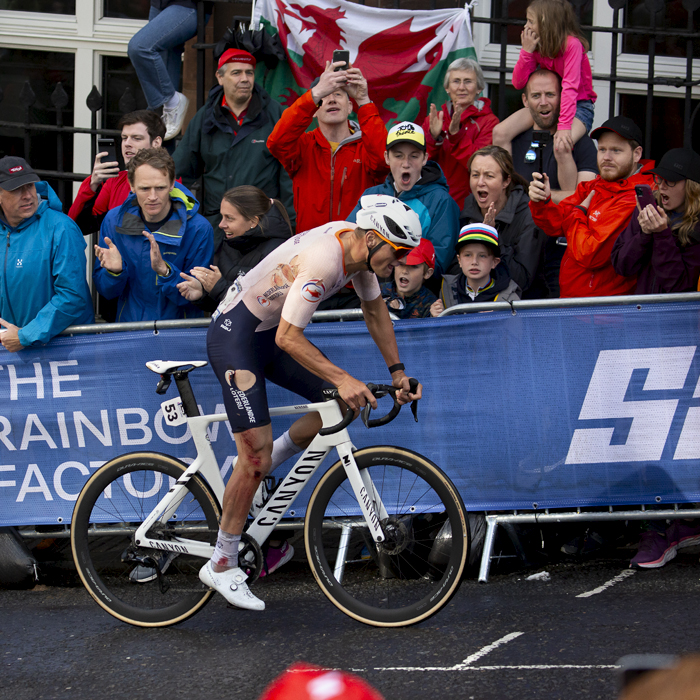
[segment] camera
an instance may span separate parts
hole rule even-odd
[[[549,131],[543,131],[533,130],[530,147],[525,155],[525,163],[533,163],[538,159],[538,172],[542,173],[543,163],[543,151],[553,138]]]

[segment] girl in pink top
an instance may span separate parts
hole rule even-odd
[[[527,10],[527,21],[521,36],[522,49],[513,71],[512,84],[517,89],[523,89],[532,73],[539,68],[545,68],[558,74],[562,78],[560,112],[554,141],[555,151],[570,150],[577,141],[591,129],[593,120],[593,105],[597,96],[592,87],[592,75],[587,53],[589,46],[581,31],[572,6],[567,0],[533,0]],[[510,142],[517,135],[533,127],[534,121],[528,108],[522,108],[495,127],[493,134],[493,142],[510,150]]]

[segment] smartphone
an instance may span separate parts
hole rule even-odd
[[[649,185],[635,185],[635,191],[640,209],[644,209],[649,204],[656,206],[657,204],[656,200]]]
[[[533,130],[532,134],[531,143],[537,147],[544,148],[552,139],[552,134],[548,131],[543,131]]]
[[[103,156],[101,160],[102,163],[115,162],[119,162],[117,156],[115,140],[112,138],[98,138],[98,153],[107,151],[107,156]]]
[[[337,67],[333,70],[337,71],[349,69],[349,50],[334,50],[332,60],[333,64],[334,63],[342,61],[346,63],[344,67]]]

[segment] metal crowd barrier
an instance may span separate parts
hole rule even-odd
[[[690,508],[677,504],[660,509],[649,506],[641,505],[637,508],[623,507],[617,511],[610,505],[605,509],[592,507],[564,509],[552,508],[537,510],[537,504],[533,504],[533,512],[518,510],[498,512],[485,512],[486,530],[478,580],[485,583],[488,579],[498,525],[514,524],[541,524],[546,523],[676,519],[694,517],[700,517],[700,508]],[[457,314],[510,310],[515,316],[520,310],[535,309],[545,309],[578,308],[622,305],[635,306],[640,310],[650,304],[674,302],[700,302],[700,292],[676,294],[634,295],[610,297],[528,300],[501,302],[463,304],[448,308],[440,316],[447,316]],[[93,334],[153,329],[156,334],[159,329],[172,328],[205,327],[211,322],[209,318],[187,320],[155,321],[136,323],[104,324],[73,326],[65,330],[63,335]],[[315,312],[313,322],[359,320],[363,315],[360,309]],[[21,530],[23,536],[29,538],[46,536],[42,528],[26,528]],[[297,519],[279,525],[291,529],[303,527],[303,523]],[[51,537],[69,536],[69,526],[64,526],[61,532],[51,531]]]

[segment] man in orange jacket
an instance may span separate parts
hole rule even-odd
[[[590,134],[598,143],[597,163],[600,175],[593,179],[579,184],[574,194],[557,204],[552,203],[549,179],[546,174],[534,173],[529,189],[530,207],[534,221],[548,236],[566,236],[567,247],[560,269],[560,286],[562,298],[633,294],[636,287],[636,277],[624,277],[617,274],[611,265],[611,251],[618,236],[627,226],[636,206],[635,185],[652,185],[653,180],[650,171],[654,161],[641,161],[643,134],[631,119],[616,115]]]
[[[267,146],[271,154],[281,162],[293,181],[294,207],[297,214],[297,231],[301,232],[337,220],[344,220],[356,205],[365,189],[381,182],[389,171],[384,159],[387,131],[375,105],[369,100],[367,82],[358,68],[342,69],[344,62],[328,63],[317,82],[291,106],[284,111],[267,141]],[[359,124],[348,120],[352,107],[351,97],[356,103]],[[318,121],[319,127],[305,134],[315,115]]]

